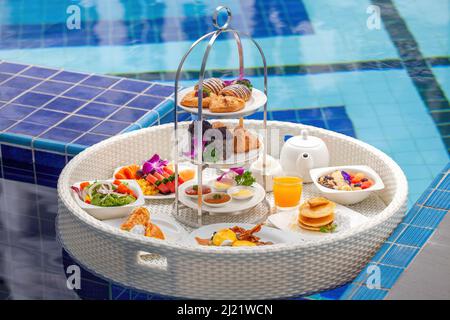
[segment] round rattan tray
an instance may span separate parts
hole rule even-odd
[[[406,210],[407,196],[407,181],[402,171],[394,161],[381,151],[361,141],[323,129],[285,122],[269,121],[267,127],[277,133],[278,144],[273,142],[275,135],[270,135],[269,153],[275,154],[279,151],[271,145],[282,144],[284,135],[298,135],[302,129],[307,128],[311,134],[322,138],[328,146],[331,157],[331,165],[343,165],[358,164],[371,166],[382,178],[386,188],[377,194],[377,201],[359,205],[358,210],[372,219],[355,230],[351,230],[331,239],[326,239],[311,243],[280,244],[253,248],[208,247],[192,246],[179,242],[171,242],[148,238],[121,231],[105,224],[89,215],[78,206],[72,196],[70,189],[72,183],[83,180],[109,178],[115,167],[144,160],[154,152],[171,159],[173,124],[157,126],[113,137],[87,149],[70,161],[61,174],[58,182],[59,210],[57,225],[60,241],[68,252],[88,269],[95,273],[125,286],[169,296],[205,299],[260,299],[286,297],[312,293],[342,285],[355,277],[388,237],[403,217]],[[171,214],[171,202],[159,200],[150,204],[150,209],[163,214]],[[246,120],[246,126],[255,129],[261,128],[262,121]],[[180,128],[187,128],[188,123],[181,123]],[[372,205],[381,201],[382,205]]]

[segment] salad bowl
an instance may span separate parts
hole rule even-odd
[[[123,205],[109,206],[100,206],[92,204],[86,203],[85,201],[81,200],[74,188],[80,189],[80,185],[84,182],[78,182],[72,185],[72,191],[74,199],[81,209],[85,210],[89,214],[95,218],[101,220],[114,219],[124,217],[128,215],[136,207],[141,206],[145,204],[144,196],[141,189],[136,181],[132,180],[125,180],[128,188],[132,190],[137,197],[135,201],[128,204]],[[95,182],[104,183],[113,183],[115,180],[94,180],[92,181],[87,181],[91,184]]]

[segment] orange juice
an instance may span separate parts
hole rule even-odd
[[[274,177],[273,182],[274,182],[273,189],[275,204],[278,207],[285,208],[294,207],[299,204],[302,192],[302,179],[298,177],[288,176],[283,176],[279,177]]]
[[[179,172],[179,176],[185,181],[192,180],[195,176],[195,170],[193,169],[187,168],[189,169],[180,170]]]

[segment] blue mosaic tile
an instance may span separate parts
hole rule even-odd
[[[77,112],[77,114],[101,118],[105,118],[107,117],[116,111],[119,107],[100,103],[92,102],[90,103],[89,103]]]
[[[384,298],[387,294],[388,292],[387,290],[377,289],[370,289],[365,286],[360,286],[354,293],[351,298],[353,299],[351,300],[380,300]]]
[[[119,286],[112,284],[111,285],[111,299],[114,300],[130,300],[130,289],[126,289],[120,286]]]
[[[86,85],[103,88],[108,88],[112,86],[115,83],[120,80],[120,78],[104,77],[106,76],[96,75],[92,75],[81,83],[81,84]]]
[[[33,66],[20,74],[38,78],[45,79],[58,72],[58,71],[59,70],[40,67]]]
[[[20,120],[24,118],[37,109],[34,108],[28,107],[27,107],[14,104],[10,104],[5,106],[0,109],[0,118],[12,120]]]
[[[28,122],[20,122],[15,125],[7,130],[7,132],[15,133],[20,134],[31,136],[36,136],[44,132],[48,127],[44,125],[37,124]]]
[[[2,73],[0,73],[0,83],[3,82],[8,79],[11,78],[11,75]]]
[[[62,82],[49,81],[45,81],[33,89],[33,91],[46,93],[55,94],[59,94],[65,91],[74,85]]]
[[[59,128],[63,128],[78,131],[84,132],[88,131],[100,122],[102,120],[92,118],[77,116],[73,115],[66,119],[58,125]]]
[[[62,97],[58,97],[46,105],[45,106],[46,109],[50,109],[60,111],[68,112],[72,112],[79,108],[84,104],[86,103],[85,101],[67,98]]]
[[[37,172],[36,175],[36,183],[40,185],[46,186],[52,188],[57,188],[57,184],[59,176],[59,172],[57,175],[53,175],[45,174]]]
[[[31,106],[40,107],[42,106],[53,98],[53,96],[45,94],[38,93],[32,92],[27,92],[25,93],[14,100],[15,103],[19,103],[25,105]]]
[[[408,226],[404,231],[399,237],[396,242],[397,243],[405,245],[412,246],[420,247],[426,242],[433,232],[433,230],[429,229],[422,228],[414,226]]]
[[[322,120],[302,120],[301,123],[305,125],[309,125],[317,127],[326,129],[326,125],[324,121]]]
[[[26,91],[22,89],[8,87],[1,85],[0,86],[0,100],[7,101],[9,101],[14,98],[18,96],[22,93]]]
[[[125,104],[136,96],[135,94],[117,91],[109,90],[105,91],[105,92],[95,99],[96,100],[94,101],[107,103],[121,106]]]
[[[27,170],[23,170],[3,165],[3,175],[5,179],[13,180],[23,182],[35,184],[35,179],[33,171]]]
[[[311,109],[302,109],[298,110],[299,117],[301,122],[308,120],[315,120],[322,119],[322,113],[320,109],[318,108],[313,108]]]
[[[112,120],[122,121],[131,123],[136,121],[142,117],[146,114],[146,112],[142,110],[127,108],[123,108],[110,117],[111,121]]]
[[[80,139],[75,140],[74,143],[77,144],[84,146],[91,146],[108,138],[107,136],[88,133],[78,138]]]
[[[88,75],[86,74],[79,73],[75,72],[63,71],[59,73],[51,78],[52,80],[65,81],[63,82],[77,83],[88,77]]]
[[[449,210],[450,208],[450,192],[447,191],[435,190],[427,200],[425,203],[426,206],[436,208]]]
[[[387,241],[391,242],[395,242],[395,241],[398,237],[404,230],[406,228],[406,224],[402,223],[400,224],[399,224],[388,239]]]
[[[153,109],[162,102],[165,100],[162,98],[147,96],[142,95],[140,96],[139,96],[135,99],[129,102],[127,105],[128,106],[136,108],[146,109],[148,110]]]
[[[341,106],[337,106],[339,107],[328,107],[322,108],[322,112],[325,118],[328,119],[335,119],[348,118],[348,116],[346,112],[345,107]]]
[[[350,119],[346,118],[347,119],[331,119],[327,120],[327,124],[328,124],[327,128],[331,130],[339,132],[344,131],[344,132],[348,131],[352,131],[353,125]]]
[[[13,125],[15,122],[14,120],[10,120],[2,118],[0,118],[0,130],[2,131]]]
[[[120,90],[133,92],[140,93],[142,92],[149,87],[150,84],[147,82],[138,81],[126,79],[123,79],[112,87],[112,89],[116,90]]]
[[[16,76],[3,83],[4,86],[26,90],[29,89],[34,86],[41,82],[41,80],[30,78],[18,76]]]
[[[3,164],[4,166],[15,167],[26,170],[33,171],[33,158],[31,149],[22,148],[13,146],[5,145],[0,145]]]
[[[27,67],[27,65],[18,64],[14,63],[6,62],[4,62],[0,64],[0,72],[13,73],[15,73],[14,74],[19,72]]]
[[[36,172],[58,176],[66,163],[66,159],[65,155],[36,150],[35,149],[34,154],[35,168]]]
[[[395,266],[403,268],[407,266],[417,253],[420,249],[393,244],[389,249],[384,257],[382,258],[381,263],[386,265]]]
[[[321,292],[320,295],[322,297],[329,299],[336,300],[340,299],[346,290],[348,289],[349,285],[347,284],[331,290]]]
[[[69,97],[80,99],[89,100],[100,94],[103,90],[98,88],[83,86],[79,85],[74,87],[63,94],[64,96]]]
[[[446,175],[444,179],[443,180],[439,179],[439,176],[437,177],[434,182],[433,185],[437,185],[437,189],[444,190],[450,190],[450,175]],[[437,182],[440,182],[438,186],[437,183]],[[442,175],[440,175],[441,179],[442,178]]]
[[[24,119],[24,121],[42,124],[43,125],[47,125],[45,126],[49,127],[55,124],[63,119],[69,115],[65,113],[64,113],[47,110],[38,110]]]
[[[381,260],[385,255],[390,247],[391,247],[392,243],[388,242],[386,242],[382,244],[380,248],[373,257],[371,260],[376,262]]]
[[[171,96],[174,92],[174,87],[170,86],[168,86],[155,84],[147,90],[146,89],[145,94],[155,95],[156,96],[167,97]]]
[[[436,229],[439,224],[444,217],[446,215],[447,211],[424,207],[422,207],[417,213],[411,221],[411,225],[422,227]]]
[[[124,122],[108,121],[104,121],[101,123],[90,132],[107,135],[115,135],[119,133],[129,126],[129,124]]]
[[[297,119],[297,114],[296,110],[281,110],[279,111],[273,111],[269,112],[271,121],[272,120],[287,121],[291,122],[296,120],[294,119]]]

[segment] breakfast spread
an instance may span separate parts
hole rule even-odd
[[[237,226],[230,228],[220,230],[216,232],[208,239],[204,239],[197,237],[195,238],[198,244],[206,246],[230,246],[234,247],[245,246],[253,246],[270,245],[274,243],[270,242],[264,242],[254,234],[261,230],[261,224],[259,224],[254,227],[247,230],[241,227]]]
[[[304,202],[299,208],[298,223],[301,228],[312,231],[329,232],[333,232],[336,227],[337,226],[333,223],[335,218],[335,212],[336,204],[333,202],[323,197],[315,197],[317,198],[312,198]]]
[[[202,107],[209,109],[210,112],[215,113],[230,113],[240,111],[245,107],[245,103],[250,100],[252,93],[252,85],[250,80],[241,78],[230,81],[223,81],[218,78],[211,78],[203,80],[202,97]],[[198,85],[196,85],[193,90],[184,95],[181,100],[181,105],[190,108],[198,108]]]
[[[136,180],[145,196],[164,195],[174,194],[175,190],[175,176],[173,166],[169,164],[168,160],[161,159],[158,154],[154,154],[150,159],[144,162],[142,166],[135,164],[121,167],[114,175],[114,179],[131,179]],[[180,185],[189,180],[193,179],[195,172],[192,168],[188,168],[179,171],[178,180],[178,184]]]
[[[127,219],[120,227],[121,230],[128,231],[133,233],[140,234],[145,236],[159,239],[164,240],[165,238],[164,234],[158,226],[154,224],[150,221],[150,213],[148,209],[144,207],[136,207]]]
[[[103,182],[95,181],[91,183],[89,182],[83,182],[78,186],[71,186],[72,190],[76,193],[80,200],[87,204],[103,207],[112,207],[128,205],[136,201],[137,196],[133,190],[129,188],[127,183],[116,179],[114,182]]]
[[[374,183],[372,179],[368,178],[365,174],[360,172],[354,173],[341,170],[337,170],[332,173],[320,176],[318,180],[318,183],[323,186],[331,189],[347,191],[363,190],[371,187]]]

